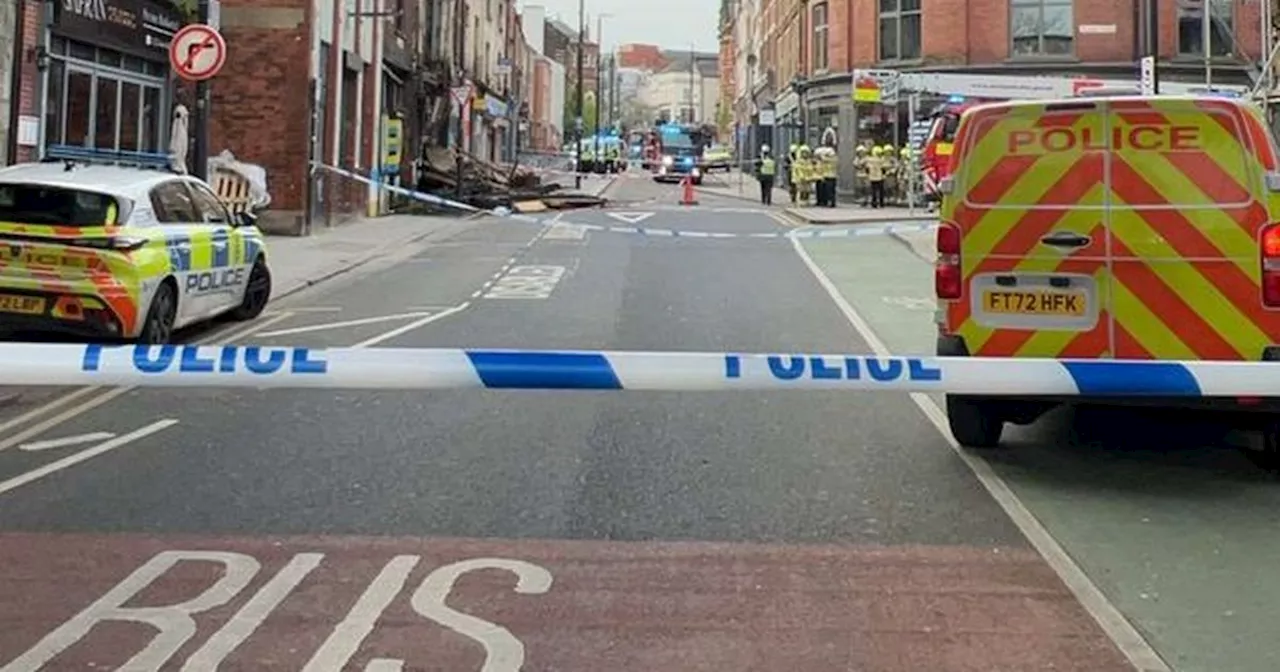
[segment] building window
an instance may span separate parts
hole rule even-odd
[[[921,43],[921,0],[879,0],[879,55],[881,61],[904,61],[920,59],[922,54]]]
[[[822,72],[828,69],[828,4],[824,2],[813,6],[811,22],[813,31],[812,44],[812,63],[814,72]]]
[[[1073,13],[1072,0],[1011,0],[1010,29],[1012,56],[1063,56],[1073,54],[1075,25]]]
[[[1202,57],[1205,55],[1203,42],[1204,24],[1204,0],[1179,0],[1178,5],[1178,55]],[[1216,57],[1229,56],[1232,50],[1232,36],[1234,28],[1233,2],[1229,0],[1210,0],[1209,5],[1211,55]]]

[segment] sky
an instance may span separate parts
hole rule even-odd
[[[604,48],[610,50],[623,43],[654,44],[664,48],[688,49],[692,43],[697,51],[718,52],[717,25],[719,6],[719,0],[583,0],[587,17],[588,34],[595,39],[597,15],[605,14],[602,27]],[[548,19],[556,16],[572,27],[577,27],[579,0],[520,0],[519,7],[527,5],[545,7]]]

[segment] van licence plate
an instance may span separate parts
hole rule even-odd
[[[43,314],[45,306],[45,299],[37,297],[33,297],[17,295],[0,295],[0,312],[33,315]]]
[[[1082,317],[1086,314],[1087,298],[1084,293],[1040,290],[1010,290],[993,289],[984,291],[982,304],[984,312],[996,314],[1043,316],[1057,316]]]

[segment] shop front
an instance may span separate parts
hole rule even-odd
[[[166,153],[168,149],[167,135],[175,87],[167,57],[169,41],[182,24],[182,17],[166,3],[149,0],[104,0],[92,3],[50,3],[54,10],[47,23],[47,49],[42,56],[41,148],[62,144],[99,149]]]
[[[793,87],[789,86],[774,100],[775,122],[775,143],[780,152],[785,152],[792,143],[800,143],[803,139],[803,125],[802,110],[799,93]]]

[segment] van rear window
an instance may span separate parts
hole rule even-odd
[[[1249,185],[1258,183],[1250,160],[1248,134],[1234,114],[1187,107],[1169,107],[1138,110],[1112,110],[1110,114],[1046,111],[1042,107],[976,118],[965,135],[959,178],[967,202],[975,206],[1017,208],[1103,207],[1109,195],[1102,187],[1110,175],[1110,207],[1136,209],[1214,207],[1245,204],[1252,200]]]
[[[0,222],[27,224],[84,227],[104,226],[110,223],[108,219],[116,217],[117,203],[113,197],[96,192],[34,184],[10,184],[0,184]]]
[[[1101,115],[1067,111],[1055,112],[1036,107],[981,113],[965,125],[957,167],[957,177],[967,202],[973,206],[1023,209],[1034,206],[1044,208],[1086,208],[1103,206],[1105,118]]]

